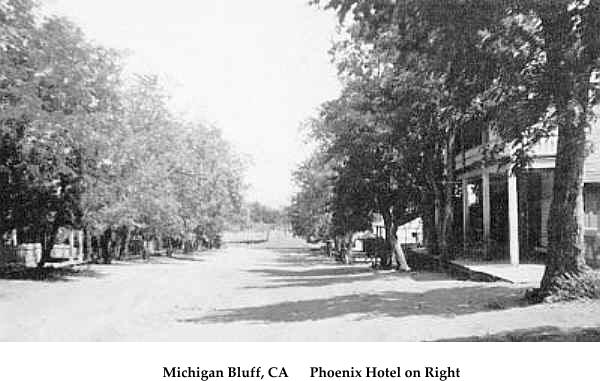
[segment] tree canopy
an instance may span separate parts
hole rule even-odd
[[[149,75],[126,77],[121,72],[120,53],[90,42],[76,25],[63,18],[39,16],[32,0],[1,0],[0,5],[0,180],[1,197],[0,234],[18,229],[21,242],[43,242],[44,260],[48,258],[58,228],[65,226],[84,229],[93,234],[124,228],[128,231],[137,230],[147,235],[180,238],[192,233],[206,237],[218,237],[226,220],[240,210],[244,163],[216,129],[181,120],[169,110],[167,95],[157,77]]]
[[[486,162],[498,162],[514,172],[527,167],[531,150],[540,139],[552,135],[558,138],[554,187],[549,228],[549,251],[542,291],[548,293],[560,277],[585,272],[583,257],[583,164],[586,153],[586,133],[598,97],[591,76],[600,69],[599,26],[600,2],[592,0],[521,1],[431,0],[312,0],[312,4],[337,12],[346,37],[334,45],[333,52],[345,87],[340,98],[323,106],[314,136],[330,152],[337,155],[338,181],[345,181],[341,174],[358,166],[369,174],[355,171],[351,177],[367,195],[361,200],[390,198],[399,204],[396,210],[405,215],[414,202],[424,220],[425,238],[430,249],[448,258],[454,255],[456,247],[453,208],[457,192],[456,161],[466,135],[490,131],[502,138],[500,143],[483,146]],[[347,187],[334,185],[331,200],[342,200]],[[341,204],[347,214],[356,208],[357,200]],[[373,210],[390,210],[376,205]]]

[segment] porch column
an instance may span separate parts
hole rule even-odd
[[[69,260],[75,259],[74,258],[75,251],[74,244],[74,230],[71,229],[70,231],[69,240],[70,249],[69,254]]]
[[[484,251],[486,256],[488,255],[490,236],[490,186],[489,173],[487,169],[484,169],[482,173],[482,193],[483,235]]]
[[[83,261],[84,257],[84,237],[83,230],[78,230],[78,259],[79,261]]]
[[[17,229],[12,229],[11,234],[11,242],[14,247],[18,246],[18,240],[17,233]]]
[[[462,194],[463,228],[463,248],[466,244],[468,239],[469,219],[469,211],[468,188],[468,181],[465,177],[462,180]]]
[[[507,175],[508,175],[508,208],[509,230],[509,240],[510,262],[513,265],[519,265],[519,238],[518,215],[518,204],[517,181],[517,176],[510,170]]]

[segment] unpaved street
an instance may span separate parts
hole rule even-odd
[[[525,288],[504,283],[477,283],[452,280],[441,274],[425,273],[402,274],[393,272],[375,273],[364,263],[351,266],[340,265],[316,252],[297,244],[290,247],[233,247],[179,259],[156,258],[150,262],[123,262],[107,266],[93,265],[83,269],[79,274],[51,281],[0,280],[0,340],[145,340],[194,341],[371,340],[425,340],[452,339],[502,333],[516,334],[531,332],[548,335],[569,328],[600,327],[600,303],[590,303],[526,306],[520,301]]]

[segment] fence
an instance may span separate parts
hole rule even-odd
[[[18,246],[0,246],[0,265],[6,266],[7,265],[23,265],[27,267],[36,267],[41,259],[42,255],[42,249],[41,244],[32,244],[22,244]]]
[[[0,266],[15,265],[30,267],[36,267],[39,263],[42,257],[42,245],[39,243],[30,243],[28,244],[21,244],[17,246],[12,246],[0,245]],[[53,247],[51,254],[51,258],[60,262],[72,260],[81,260],[81,252],[78,248],[67,245],[58,244]]]

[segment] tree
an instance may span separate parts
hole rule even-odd
[[[415,211],[417,191],[407,168],[411,165],[404,161],[407,155],[393,144],[394,136],[399,136],[390,116],[394,111],[385,95],[385,89],[380,78],[361,71],[355,60],[343,60],[341,64],[354,67],[354,73],[348,76],[345,89],[340,97],[323,105],[318,118],[311,123],[312,136],[320,143],[321,149],[332,164],[334,171],[332,179],[332,196],[329,203],[332,214],[332,226],[331,233],[348,241],[353,233],[370,229],[374,212],[383,215],[386,228],[386,237],[390,251],[385,254],[382,261],[384,266],[390,266],[394,256],[402,269],[408,269],[403,252],[396,238],[396,233],[399,226],[416,217]]]
[[[243,207],[247,213],[248,219],[248,223],[251,225],[260,225],[265,226],[265,225],[273,227],[278,226],[283,227],[286,222],[286,218],[282,210],[266,206],[259,202],[250,202]]]
[[[294,234],[309,240],[318,240],[330,238],[331,220],[331,213],[329,207],[330,201],[332,197],[332,180],[334,175],[334,171],[329,161],[325,158],[323,154],[315,153],[310,157],[294,172],[293,177],[296,184],[299,189],[293,197],[289,212],[290,221]]]
[[[437,73],[443,81],[446,99],[438,108],[442,123],[447,122],[443,160],[445,184],[452,184],[453,149],[457,131],[474,119],[491,124],[512,147],[512,159],[516,168],[522,165],[529,149],[542,137],[556,131],[558,139],[556,162],[554,193],[549,224],[549,251],[546,270],[541,286],[543,293],[548,293],[564,275],[577,275],[584,271],[582,214],[583,164],[585,156],[585,131],[592,116],[591,110],[597,99],[596,90],[590,83],[591,74],[597,70],[600,50],[597,35],[600,6],[597,1],[469,1],[410,1],[333,0],[324,2],[326,7],[335,9],[343,20],[351,14],[353,38],[370,43],[392,58],[391,64],[414,71],[420,65],[432,73]],[[443,220],[451,220],[446,212]],[[438,229],[439,234],[446,235],[443,230]],[[444,245],[444,237],[437,238]]]
[[[591,83],[592,74],[600,69],[600,45],[597,36],[600,25],[600,4],[596,1],[553,1],[549,3],[533,1],[509,2],[511,16],[508,30],[496,41],[501,51],[512,55],[514,63],[503,70],[498,87],[491,92],[499,99],[498,114],[500,121],[496,128],[508,141],[512,142],[519,163],[526,161],[528,149],[541,138],[553,133],[557,135],[557,150],[555,163],[553,198],[550,210],[548,230],[549,244],[545,273],[541,283],[541,296],[549,295],[560,286],[560,280],[566,275],[576,277],[587,270],[584,257],[583,224],[583,166],[587,152],[586,131],[595,115],[593,109],[598,100],[597,86]],[[515,111],[523,115],[526,122],[507,126],[515,119],[510,117]]]
[[[123,91],[123,100],[115,122],[119,128],[109,136],[110,142],[101,154],[101,165],[96,177],[89,179],[96,185],[88,187],[87,199],[90,203],[86,217],[94,230],[100,233],[106,230],[123,231],[126,235],[121,240],[126,242],[132,231],[138,231],[149,239],[165,237],[170,245],[172,240],[187,241],[186,248],[194,246],[195,237],[202,237],[207,242],[214,242],[223,228],[225,221],[238,211],[242,186],[242,164],[217,130],[199,124],[180,121],[169,112],[166,101],[167,96],[156,76],[135,76]]]
[[[5,52],[2,61],[2,83],[3,93],[1,126],[8,155],[3,157],[3,188],[9,190],[5,196],[7,210],[3,224],[3,230],[18,228],[22,239],[43,242],[42,264],[49,259],[58,227],[66,225],[78,226],[82,215],[79,201],[82,185],[84,158],[80,137],[85,136],[88,123],[95,113],[101,112],[114,97],[111,75],[115,69],[112,52],[88,43],[79,29],[65,19],[51,17],[37,21],[33,15],[33,3],[25,0],[9,0],[2,3],[0,15],[6,27],[2,31],[2,48]]]
[[[216,242],[225,222],[238,212],[241,204],[243,163],[216,129],[179,120],[169,109],[167,95],[156,76],[140,76],[124,81],[120,69],[120,58],[118,52],[92,44],[74,24],[63,18],[35,16],[35,3],[28,0],[1,0],[0,8],[0,194],[3,207],[0,213],[0,234],[18,228],[21,242],[43,242],[42,267],[49,258],[59,227],[85,228],[89,252],[94,234],[107,259],[115,253],[127,252],[131,233],[135,231],[149,239],[173,238],[181,240],[189,236],[206,237],[210,245]]]
[[[480,48],[480,36],[475,32],[490,25],[496,16],[497,8],[486,8],[487,4],[467,1],[463,2],[415,1],[333,0],[313,3],[324,3],[326,8],[337,10],[342,23],[349,23],[348,32],[356,45],[369,47],[372,70],[385,70],[384,79],[388,86],[387,96],[405,117],[408,100],[404,97],[394,100],[394,96],[411,91],[417,94],[428,94],[430,98],[420,96],[414,106],[427,111],[421,118],[411,117],[412,129],[418,137],[435,137],[428,141],[427,151],[433,159],[427,174],[431,197],[423,199],[432,204],[428,213],[437,217],[426,219],[426,223],[434,223],[435,229],[426,229],[434,233],[432,248],[445,258],[453,257],[453,200],[455,196],[455,169],[456,147],[462,130],[477,125],[478,113],[473,106],[482,93],[494,79],[495,61],[490,53]],[[417,91],[406,81],[407,75],[423,85],[422,91]],[[407,150],[410,145],[396,145],[398,150]],[[396,124],[400,130],[406,130],[402,125]],[[395,87],[400,84],[399,93]],[[434,82],[438,88],[431,87]]]

